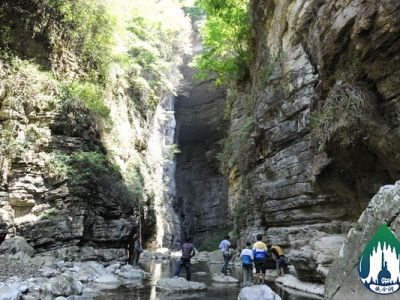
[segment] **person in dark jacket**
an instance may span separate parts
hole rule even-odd
[[[134,250],[135,246],[135,237],[133,233],[130,233],[127,240],[126,248],[127,256],[128,256],[127,263],[131,265],[135,264],[134,263],[134,258],[135,254]]]
[[[134,265],[138,265],[139,259],[141,254],[143,250],[142,248],[141,241],[138,239],[136,239],[134,243],[134,256],[133,261]]]
[[[191,237],[187,237],[185,243],[183,243],[181,247],[182,253],[181,259],[180,260],[177,266],[174,276],[178,277],[180,273],[182,268],[184,267],[186,271],[186,281],[190,281],[191,277],[191,273],[190,260],[195,254],[195,250]]]

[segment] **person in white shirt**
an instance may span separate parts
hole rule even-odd
[[[241,251],[240,257],[242,261],[243,277],[243,286],[250,286],[252,285],[253,265],[254,258],[252,249],[251,248],[251,244],[252,243],[248,242],[246,244],[246,248]]]
[[[227,275],[229,261],[230,259],[229,249],[231,245],[229,235],[227,235],[224,240],[220,242],[219,248],[222,252],[224,261],[224,264],[221,270],[221,272]]]

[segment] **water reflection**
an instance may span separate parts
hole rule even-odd
[[[192,265],[192,273],[193,281],[197,281],[204,282],[207,286],[207,291],[203,293],[194,293],[189,295],[179,294],[169,295],[156,291],[155,285],[160,278],[167,277],[172,277],[176,265],[176,261],[154,261],[150,260],[141,262],[141,267],[152,274],[152,278],[146,283],[144,287],[138,288],[122,288],[112,291],[107,291],[102,295],[94,298],[98,300],[126,300],[130,299],[145,300],[175,300],[180,299],[203,300],[235,300],[240,290],[239,285],[224,285],[213,283],[211,277],[212,273],[219,273],[222,266],[203,263]],[[282,300],[311,300],[322,299],[315,296],[289,289],[277,286],[273,283],[269,283],[270,287],[281,296]],[[238,278],[241,282],[242,276],[241,267],[232,268],[231,276]],[[198,272],[206,272],[208,276],[202,276],[195,274]],[[186,277],[183,271],[181,276]]]
[[[158,264],[156,263],[150,265],[150,270],[149,270],[152,275],[151,289],[150,300],[156,300],[156,285],[157,281],[161,278],[162,270],[162,264]]]

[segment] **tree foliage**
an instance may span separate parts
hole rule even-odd
[[[196,4],[206,12],[206,20],[201,29],[201,33],[203,38],[204,52],[196,57],[195,64],[200,71],[198,75],[201,78],[206,78],[211,72],[217,75],[217,84],[231,80],[237,80],[243,78],[247,70],[247,66],[251,58],[249,49],[250,29],[250,23],[248,9],[249,0],[197,0]]]

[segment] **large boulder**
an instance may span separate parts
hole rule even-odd
[[[207,290],[207,288],[205,284],[200,282],[188,281],[183,278],[163,278],[157,281],[156,289],[163,292],[172,293],[182,293],[199,292]]]
[[[212,276],[212,281],[216,283],[225,284],[236,284],[240,281],[239,280],[233,277],[225,275],[221,273],[214,273]]]
[[[110,274],[105,274],[107,275],[103,275],[95,279],[94,282],[99,289],[115,289],[121,286],[122,283],[121,282],[118,278],[117,276]]]
[[[363,286],[358,274],[358,263],[363,250],[376,232],[380,225],[386,223],[394,232],[400,238],[400,181],[394,185],[383,186],[373,198],[366,209],[360,217],[356,226],[350,230],[346,239],[340,251],[339,256],[332,265],[326,278],[325,291],[325,299],[330,300],[352,300],[356,299],[371,300],[379,299],[390,300],[399,299],[399,292],[389,295],[381,296],[370,291]]]
[[[281,300],[281,297],[274,292],[271,288],[266,285],[259,285],[255,286],[242,288],[238,296],[238,300]]]
[[[41,293],[44,295],[63,296],[80,295],[82,292],[83,286],[81,282],[75,280],[71,277],[68,277],[63,275],[59,275],[59,276],[52,278],[41,287]]]
[[[151,275],[139,268],[136,268],[130,265],[124,265],[118,270],[114,273],[125,280],[140,280],[148,278]]]
[[[22,295],[22,294],[21,290],[14,286],[0,286],[0,300],[17,300],[21,299]]]
[[[20,236],[17,236],[12,238],[4,240],[3,242],[0,246],[0,254],[15,254],[19,252],[25,253],[29,256],[33,256],[35,252],[34,248],[30,245],[27,242],[25,238]]]

